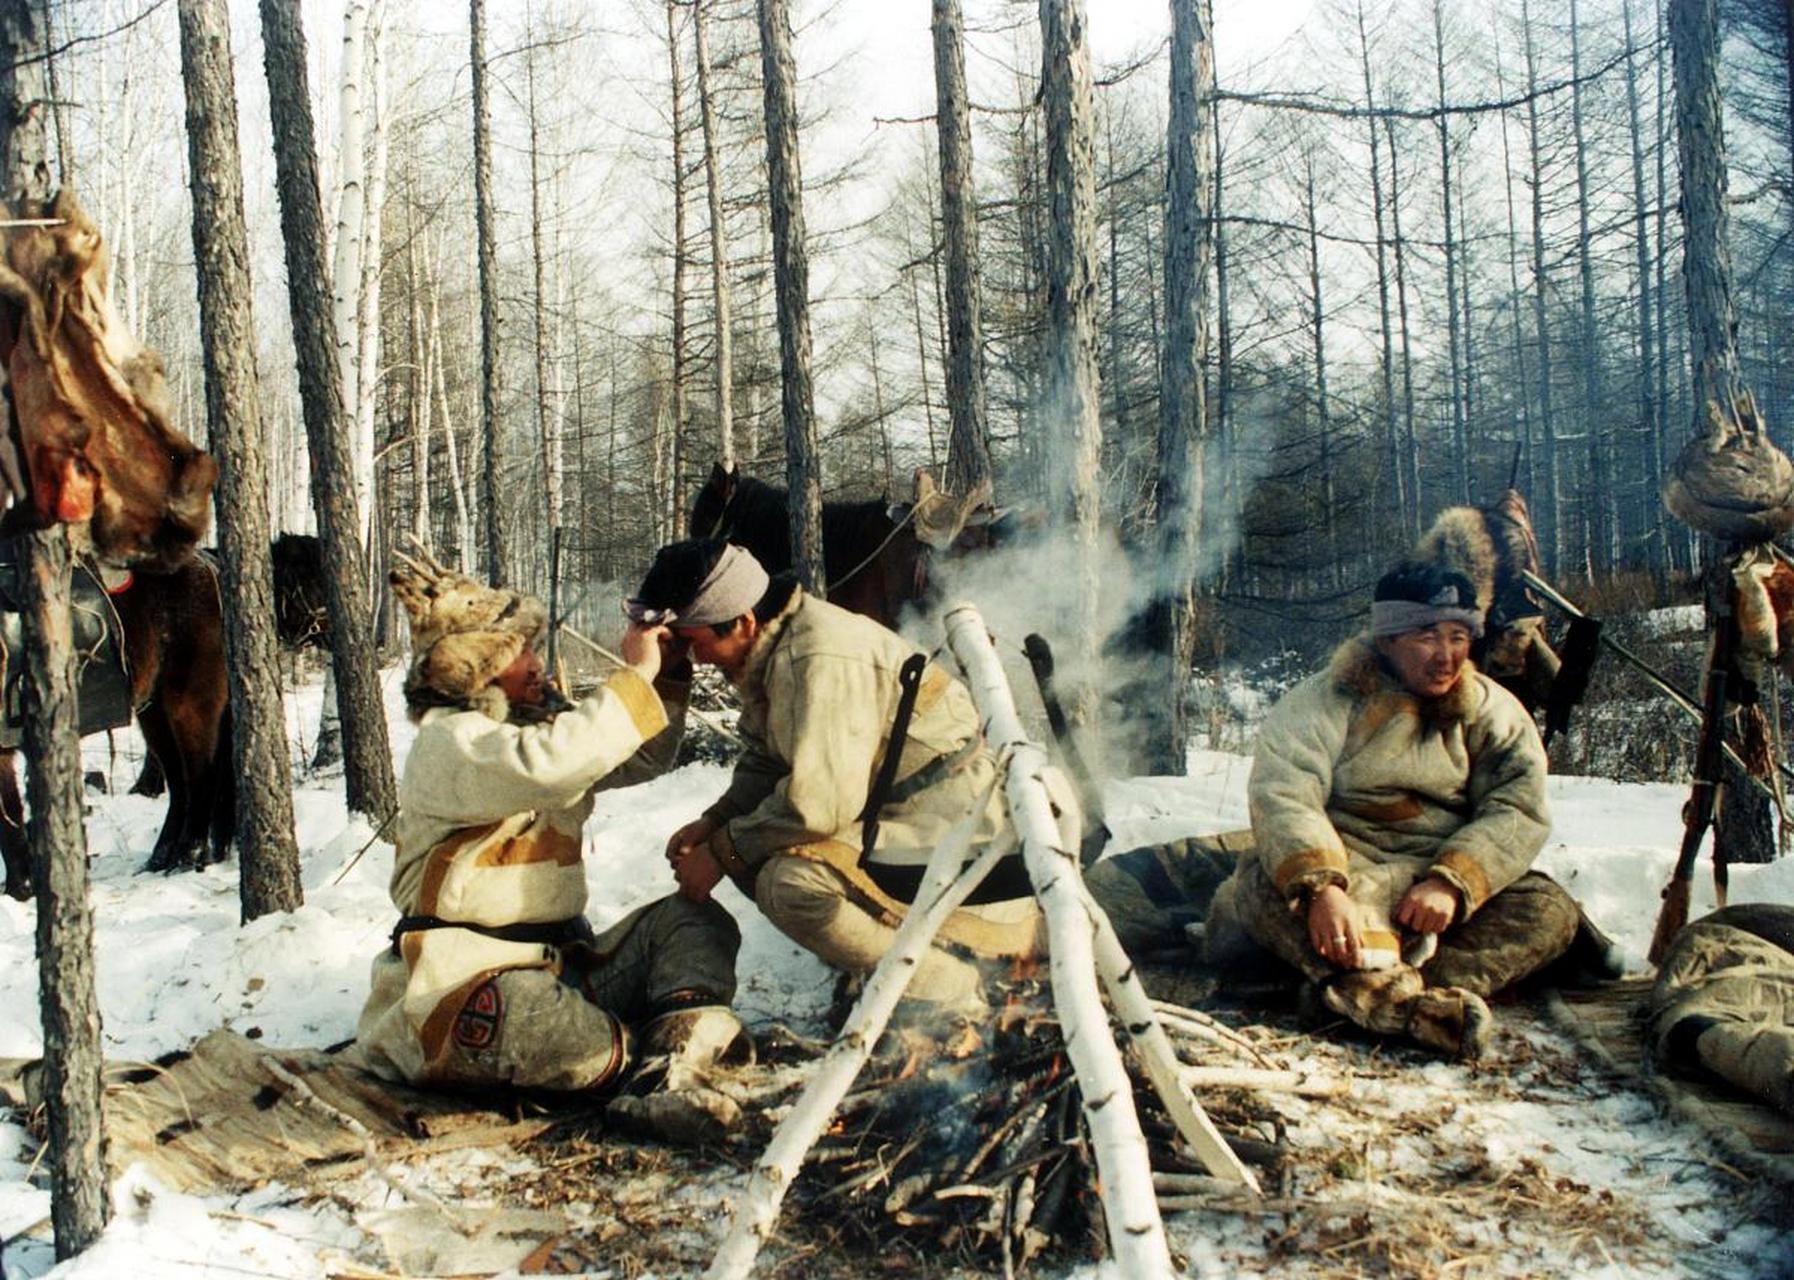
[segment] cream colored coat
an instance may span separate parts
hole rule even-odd
[[[654,688],[625,668],[574,707],[539,725],[501,722],[479,711],[435,710],[424,715],[400,784],[392,899],[402,916],[424,916],[488,926],[582,919],[587,900],[581,833],[600,783],[633,781],[666,767],[660,757],[623,768],[669,721]],[[373,991],[362,1015],[358,1038],[371,1063],[410,1081],[427,1081],[466,998],[495,974],[512,969],[559,969],[556,946],[496,939],[471,930],[450,927],[406,932],[397,955],[385,951],[375,962]]]
[[[1368,637],[1357,637],[1338,649],[1328,669],[1298,684],[1275,706],[1260,730],[1249,787],[1254,853],[1279,892],[1291,897],[1329,883],[1342,885],[1368,914],[1366,945],[1384,942],[1367,935],[1388,927],[1388,913],[1413,882],[1434,874],[1460,890],[1463,920],[1528,870],[1547,837],[1546,757],[1532,718],[1512,695],[1469,666],[1450,694],[1426,701],[1406,691],[1380,661]]]
[[[804,594],[800,589],[783,611],[765,624],[736,683],[743,705],[740,726],[745,745],[726,793],[706,814],[722,824],[716,837],[724,867],[750,878],[768,859],[784,853],[825,863],[837,870],[865,905],[889,925],[901,919],[907,900],[878,869],[923,867],[945,833],[982,805],[973,843],[985,844],[1008,830],[1009,818],[1001,787],[992,787],[996,766],[968,690],[935,665],[925,669],[897,772],[898,785],[941,756],[954,759],[949,773],[919,791],[882,807],[876,847],[861,866],[862,814],[894,720],[899,693],[899,669],[918,649],[879,623]],[[994,872],[1019,896],[963,907],[942,926],[941,936],[987,956],[1033,955],[1038,945],[1038,911],[1017,861]],[[1055,769],[1046,778],[1060,809],[1062,837],[1075,842],[1080,820],[1075,802]]]
[[[743,705],[740,726],[745,745],[726,793],[708,812],[725,826],[734,853],[752,869],[780,851],[832,841],[860,852],[862,813],[896,713],[900,667],[918,649],[876,621],[804,594],[800,589],[785,610],[765,624],[736,683]],[[969,812],[989,784],[995,768],[992,752],[981,744],[947,778],[881,811],[878,842],[870,861],[885,865],[924,864],[941,836]],[[932,665],[922,680],[897,774],[899,782],[939,756],[952,755],[980,737],[979,718],[966,688]],[[988,841],[1008,824],[1001,796],[994,793],[985,805],[977,841]]]

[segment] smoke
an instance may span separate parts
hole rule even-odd
[[[1061,697],[1069,701],[1081,687],[1099,699],[1100,735],[1080,737],[1080,746],[1096,772],[1124,769],[1149,715],[1164,705],[1146,706],[1148,699],[1168,699],[1154,655],[1146,651],[1142,624],[1151,602],[1176,594],[1188,582],[1200,588],[1215,581],[1240,542],[1243,499],[1271,465],[1271,449],[1241,449],[1229,454],[1212,441],[1206,451],[1201,490],[1201,534],[1191,565],[1181,567],[1160,554],[1155,543],[1124,549],[1111,529],[1102,530],[1094,552],[1097,564],[1096,635],[1080,635],[1087,616],[1076,594],[1085,580],[1080,547],[1064,527],[990,551],[934,557],[928,569],[938,605],[928,616],[905,615],[904,635],[927,651],[941,644],[940,614],[962,601],[976,605],[992,633],[1023,715],[1038,734],[1048,732],[1032,672],[1021,650],[1029,633],[1041,634],[1053,648]],[[1237,415],[1233,439],[1249,438],[1253,425]]]

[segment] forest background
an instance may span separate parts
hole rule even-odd
[[[1359,610],[1369,582],[1442,505],[1490,500],[1512,479],[1531,499],[1549,574],[1570,584],[1646,574],[1657,587],[1693,562],[1690,535],[1661,511],[1657,484],[1691,426],[1670,61],[1660,8],[1637,0],[1326,0],[1269,7],[1221,1],[1214,12],[1217,77],[1203,512],[1206,585],[1245,648],[1274,647]],[[408,530],[475,573],[490,569],[480,458],[496,454],[513,581],[546,593],[551,529],[563,529],[562,573],[575,613],[614,611],[609,584],[633,577],[654,545],[679,535],[694,489],[726,450],[750,473],[780,479],[784,462],[758,32],[751,2],[512,0],[487,9],[500,310],[497,430],[483,430],[467,11],[408,0],[308,0],[304,5],[342,368],[376,591],[393,541]],[[927,6],[841,2],[795,9],[823,486],[829,499],[905,493],[912,468],[946,461],[948,333]],[[133,0],[49,3],[59,165],[113,239],[116,293],[127,322],[165,354],[180,421],[203,438],[203,384],[174,4]],[[1093,5],[1102,510],[1125,544],[1144,544],[1153,513],[1162,360],[1167,11],[1133,0]],[[1049,220],[1035,5],[979,0],[966,14],[989,438],[999,502],[1044,503],[1050,495],[1041,414]],[[1781,315],[1794,288],[1794,72],[1782,3],[1730,0],[1721,5],[1740,359],[1778,441],[1788,447],[1794,382]],[[275,526],[312,527],[256,19],[244,3],[233,25]],[[733,350],[719,395],[719,301]]]

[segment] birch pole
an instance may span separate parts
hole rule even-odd
[[[1013,851],[1013,841],[999,838],[974,854],[970,845],[991,793],[987,790],[966,817],[943,838],[931,857],[913,907],[901,922],[890,948],[871,975],[853,1011],[799,1099],[777,1128],[738,1202],[729,1229],[706,1274],[706,1280],[746,1280],[759,1250],[773,1228],[783,1199],[808,1152],[823,1135],[913,977],[917,963],[948,916],[959,907],[1001,858]]]
[[[1090,1132],[1111,1250],[1121,1275],[1137,1280],[1175,1275],[1156,1202],[1149,1154],[1121,1053],[1107,1030],[1109,1021],[1098,986],[1095,938],[1105,917],[1092,907],[1079,870],[1076,847],[1061,848],[1042,772],[1047,766],[1046,751],[1027,737],[981,615],[970,604],[950,608],[945,618],[948,645],[963,669],[991,746],[1009,759],[1004,790],[1030,879],[1046,916],[1053,1002],[1063,1027],[1066,1050],[1077,1077]],[[1143,1010],[1147,1024],[1154,1023],[1148,1003]]]

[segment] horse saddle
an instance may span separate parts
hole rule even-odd
[[[76,695],[78,730],[84,735],[128,724],[134,711],[128,670],[125,662],[121,623],[108,597],[105,570],[82,563],[74,569],[71,586],[71,626],[76,668]],[[25,571],[23,546],[15,539],[0,539],[0,748],[13,749],[23,744],[23,699],[22,576]]]

